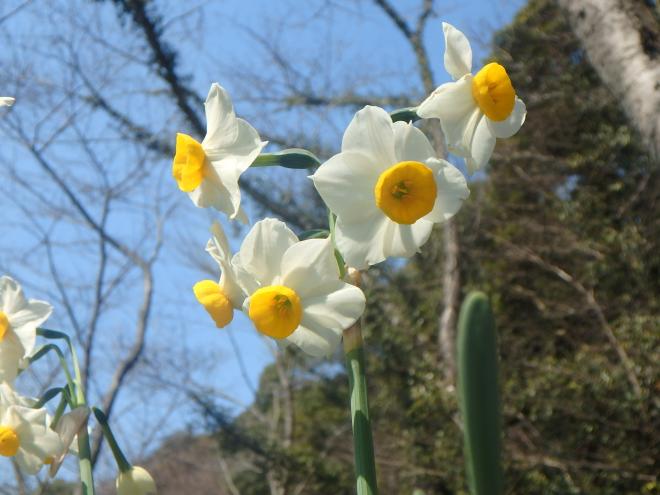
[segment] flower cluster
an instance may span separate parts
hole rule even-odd
[[[26,298],[20,285],[9,276],[1,276],[0,281],[0,456],[13,459],[24,474],[37,474],[44,466],[48,466],[49,476],[54,477],[68,453],[78,455],[78,438],[87,427],[90,410],[86,404],[81,384],[77,379],[73,379],[61,350],[55,344],[47,344],[34,351],[38,334],[47,338],[68,340],[67,335],[57,331],[40,328],[52,312],[52,306],[46,302]],[[67,377],[68,387],[47,391],[41,400],[22,396],[15,389],[15,379],[29,365],[51,350],[56,352]],[[156,493],[155,484],[148,473],[142,468],[131,466],[120,451],[107,423],[107,418],[96,409],[95,414],[102,417],[101,425],[120,465],[120,473],[117,479],[117,495],[147,495]],[[43,405],[57,395],[61,396],[60,405],[52,417]],[[76,359],[72,355],[76,376],[80,377]],[[66,404],[70,406],[70,412],[64,413]],[[76,352],[70,345],[71,353]],[[90,450],[87,442],[86,451]]]
[[[22,288],[11,277],[3,276],[0,280],[0,456],[14,458],[24,473],[35,474],[46,464],[50,464],[64,452],[64,443],[56,431],[50,428],[50,423],[46,408],[35,408],[36,400],[24,397],[17,393],[13,387],[15,379],[31,354],[35,344],[37,327],[47,319],[52,311],[52,307],[46,302],[25,298]]]
[[[326,238],[301,240],[280,221],[268,218],[257,222],[247,234],[237,254],[233,255],[221,227],[215,222],[206,250],[220,266],[220,280],[203,280],[194,285],[193,293],[220,329],[232,322],[234,310],[243,310],[259,332],[284,344],[294,344],[315,358],[332,353],[340,341],[342,332],[358,320],[366,304],[361,290],[340,279],[346,266],[361,270],[395,256],[411,257],[427,242],[434,224],[444,222],[456,214],[470,194],[465,176],[449,162],[437,156],[425,134],[411,123],[397,122],[382,108],[367,106],[355,113],[344,134],[340,152],[316,168],[310,179],[332,215]],[[472,76],[472,49],[464,34],[445,22],[445,68],[456,81],[441,85],[415,109],[419,118],[439,118],[449,151],[464,158],[470,173],[486,166],[498,138],[512,137],[522,125],[526,116],[525,104],[518,98],[504,67],[492,62]],[[205,103],[208,133],[201,143],[184,134],[177,135],[172,174],[180,189],[188,193],[196,207],[214,207],[234,219],[248,221],[240,205],[239,176],[261,156],[261,164],[300,168],[261,154],[265,145],[254,128],[236,116],[228,93],[216,83],[212,85]],[[298,149],[279,152],[291,158]]]

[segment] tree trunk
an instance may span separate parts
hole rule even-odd
[[[652,157],[660,160],[660,25],[657,12],[640,0],[556,0],[567,14],[573,30],[581,42],[592,65],[604,83],[618,98],[632,125],[640,134]]]
[[[457,225],[453,217],[444,224],[444,253],[445,257],[443,271],[443,310],[439,322],[438,343],[441,359],[444,364],[444,379],[447,386],[453,386],[455,382],[456,364],[456,329],[461,288],[459,262],[460,249]]]

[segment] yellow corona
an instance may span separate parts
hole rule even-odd
[[[432,170],[423,163],[414,161],[404,161],[394,165],[381,174],[374,189],[375,200],[378,207],[391,219],[400,224],[412,224],[432,211],[437,195],[437,187]]]
[[[6,336],[9,329],[10,329],[10,325],[9,320],[5,312],[0,311],[0,342],[2,342]]]
[[[283,286],[275,285],[260,288],[250,296],[249,316],[257,329],[262,333],[273,338],[282,339],[290,336],[300,324],[302,317],[302,305],[299,297],[293,289]]]
[[[482,112],[489,118],[494,121],[502,121],[509,117],[513,110],[515,102],[515,91],[506,70],[502,65],[495,63],[489,63],[480,70],[474,77],[472,81],[472,93],[474,98]]]
[[[0,425],[0,455],[7,457],[12,457],[16,455],[20,446],[20,440],[18,435],[15,430],[8,426]]]
[[[185,134],[178,133],[176,139],[176,149],[173,164],[172,173],[180,189],[185,192],[190,192],[197,188],[202,182],[204,178],[204,172],[206,165],[206,156],[201,144],[191,137]]]
[[[206,310],[212,318],[218,328],[222,328],[229,324],[233,318],[233,307],[229,299],[218,284],[211,280],[204,280],[194,284],[193,291],[199,303],[203,305]]]

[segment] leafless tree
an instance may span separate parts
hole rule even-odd
[[[1,128],[13,144],[1,152],[3,209],[11,212],[8,225],[17,236],[3,239],[0,269],[23,279],[29,290],[45,292],[58,309],[54,324],[73,331],[82,358],[84,383],[91,397],[114,420],[113,412],[135,408],[128,397],[145,397],[143,384],[159,385],[172,405],[186,392],[199,392],[209,386],[193,380],[196,366],[213,366],[211,354],[189,357],[185,348],[172,350],[170,343],[161,343],[163,332],[180,332],[188,306],[180,294],[169,294],[171,287],[158,288],[174,262],[198,273],[214,273],[215,267],[201,264],[189,252],[202,249],[208,217],[202,214],[194,221],[187,199],[173,188],[168,173],[177,129],[201,137],[205,132],[202,101],[208,81],[198,82],[187,53],[203,41],[205,4],[187,6],[137,0],[61,0],[53,2],[17,1],[0,18],[20,19],[17,24],[0,24],[0,36],[9,48],[1,57],[3,90],[17,97],[18,104],[0,121]],[[415,105],[436,86],[424,39],[437,13],[434,0],[421,0],[415,11],[404,15],[393,1],[373,0],[368,2],[316,1],[296,19],[268,19],[269,32],[246,23],[243,29],[258,59],[236,60],[222,46],[204,47],[218,67],[212,74],[226,73],[229,80],[249,82],[238,86],[237,96],[272,147],[306,147],[325,159],[336,151],[341,133],[352,112],[369,103],[391,108]],[[410,51],[404,73],[417,75],[393,92],[383,80],[402,68],[363,61],[360,69],[333,66],[333,57],[312,56],[301,62],[284,33],[292,26],[326,14],[334,8],[353,15],[374,15],[394,28]],[[275,171],[258,177],[248,172],[241,183],[254,211],[275,214],[300,231],[320,226],[324,220],[323,207],[302,172],[292,179]],[[438,331],[438,352],[447,385],[454,381],[454,335],[460,292],[460,242],[454,221],[443,226],[445,252]],[[291,442],[295,393],[294,365],[286,355],[274,356],[277,374],[274,416],[256,418],[269,426],[272,440],[285,449]],[[153,440],[173,411],[165,404],[145,429],[143,437]],[[303,489],[287,486],[286,476],[270,476],[268,481],[273,495]],[[446,156],[440,127],[428,124],[439,154]],[[92,434],[94,460],[98,460],[103,440],[99,429]],[[233,493],[231,473],[221,466],[229,490]],[[35,33],[28,25],[46,26]],[[351,53],[343,46],[339,59]],[[232,342],[240,364],[242,354]],[[218,389],[213,393],[231,403]],[[326,55],[338,48],[329,44]]]

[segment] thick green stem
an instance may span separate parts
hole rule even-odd
[[[93,475],[93,469],[91,459],[91,451],[88,432],[86,425],[78,433],[79,466],[82,491],[82,495],[95,495]]]
[[[378,491],[377,486],[373,442],[368,406],[364,356],[360,323],[356,324],[344,331],[343,337],[350,391],[350,403],[354,445],[355,465],[357,484],[357,495],[377,495]]]

